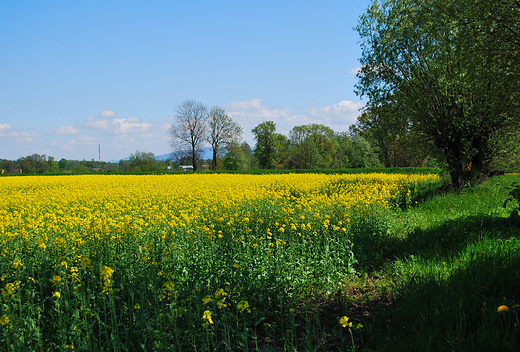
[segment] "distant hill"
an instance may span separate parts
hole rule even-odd
[[[202,159],[206,160],[207,159],[212,159],[212,149],[211,147],[207,147],[203,149],[202,155]],[[171,153],[167,153],[167,154],[156,155],[155,158],[158,161],[163,161],[171,157]]]
[[[208,159],[212,159],[212,149],[211,147],[207,147],[203,149],[202,155],[202,159],[206,160]],[[169,158],[171,157],[171,153],[166,153],[168,154],[155,155],[155,159],[158,161],[164,161]],[[118,160],[111,160],[110,163],[117,163],[120,161]],[[123,160],[129,160],[130,158],[131,157],[127,157],[122,159]]]

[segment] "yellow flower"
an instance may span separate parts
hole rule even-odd
[[[56,292],[54,292],[53,297],[60,298],[61,296],[60,292],[58,291]]]
[[[342,325],[344,327],[352,327],[352,322],[348,323],[349,318],[345,316],[344,316],[342,317],[341,317],[339,321],[340,325]]]
[[[206,305],[214,300],[208,295],[206,296],[202,299],[204,305]]]
[[[220,288],[222,289],[218,289],[215,293],[215,298],[217,298],[221,296],[225,296],[228,294],[223,290],[225,289]]]
[[[205,310],[202,318],[208,321],[209,324],[214,324],[213,320],[212,319],[212,315],[211,311],[207,310],[206,311]]]
[[[61,281],[61,277],[56,275],[57,276],[54,276],[52,280],[55,284]]]
[[[107,266],[102,265],[100,268],[100,275],[104,283],[104,285],[102,291],[103,292],[108,294],[109,291],[112,291],[113,280],[111,278],[114,271],[113,269]]]
[[[5,313],[0,319],[0,325],[4,326],[10,323],[10,319]]]
[[[500,306],[499,306],[497,310],[499,314],[500,313],[507,312],[509,311],[509,309],[506,305],[502,305]]]
[[[240,301],[237,306],[241,313],[245,310],[249,313],[251,313],[251,310],[249,309],[249,305],[248,301]]]
[[[19,260],[15,260],[14,262],[13,260],[12,267],[15,271],[16,270],[23,266],[23,265]]]

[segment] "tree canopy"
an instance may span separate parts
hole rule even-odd
[[[381,0],[375,0],[361,17],[356,28],[361,37],[362,57],[356,92],[369,98],[369,107],[377,118],[390,123],[397,120],[425,142],[432,142],[443,154],[448,164],[453,185],[459,188],[474,177],[481,179],[488,172],[493,154],[492,141],[506,129],[518,129],[520,106],[520,80],[518,66],[518,28],[519,12],[502,6],[493,6],[494,2],[487,0]],[[518,1],[507,0],[512,4]]]
[[[283,153],[286,141],[286,137],[276,132],[276,124],[272,121],[266,121],[258,125],[252,129],[256,143],[254,153],[255,158],[259,168],[267,169],[271,169],[276,167],[278,161],[281,160],[280,154]]]

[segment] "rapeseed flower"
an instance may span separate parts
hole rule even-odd
[[[213,320],[212,319],[212,315],[211,311],[207,310],[206,311],[205,310],[202,318],[206,320],[209,324],[214,324]]]
[[[5,313],[0,319],[0,325],[5,326],[9,324],[10,322],[10,318]]]
[[[343,327],[349,327],[349,328],[353,326],[352,322],[349,322],[349,318],[346,316],[344,316],[340,318],[339,323]]]
[[[247,313],[251,313],[251,310],[249,309],[249,305],[248,301],[240,301],[237,306],[237,307],[240,311],[240,313],[243,313],[245,310]]]

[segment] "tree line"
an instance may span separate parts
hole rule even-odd
[[[417,157],[403,145],[393,145],[392,160],[381,146],[376,134],[364,123],[363,114],[354,125],[350,126],[348,131],[336,132],[329,127],[322,124],[312,124],[296,126],[286,136],[277,132],[274,121],[264,121],[252,129],[255,142],[253,149],[247,142],[241,142],[243,128],[228,116],[223,108],[217,106],[209,109],[203,103],[192,100],[185,100],[175,110],[175,120],[169,131],[170,141],[173,152],[171,160],[183,164],[190,164],[195,171],[205,162],[213,169],[236,170],[259,169],[305,169],[374,168],[388,166],[439,166],[440,161],[431,156]],[[203,149],[208,145],[212,146],[213,156],[211,160],[201,160]]]
[[[162,161],[156,160],[153,153],[136,151],[136,153],[131,155],[128,159],[122,159],[118,162],[111,162],[91,160],[68,160],[63,158],[58,161],[52,156],[34,154],[14,160],[0,159],[0,171],[4,174],[14,174],[18,173],[29,174],[48,174],[71,173],[83,174],[93,172],[159,172],[169,170],[176,166],[169,161],[171,160]]]

